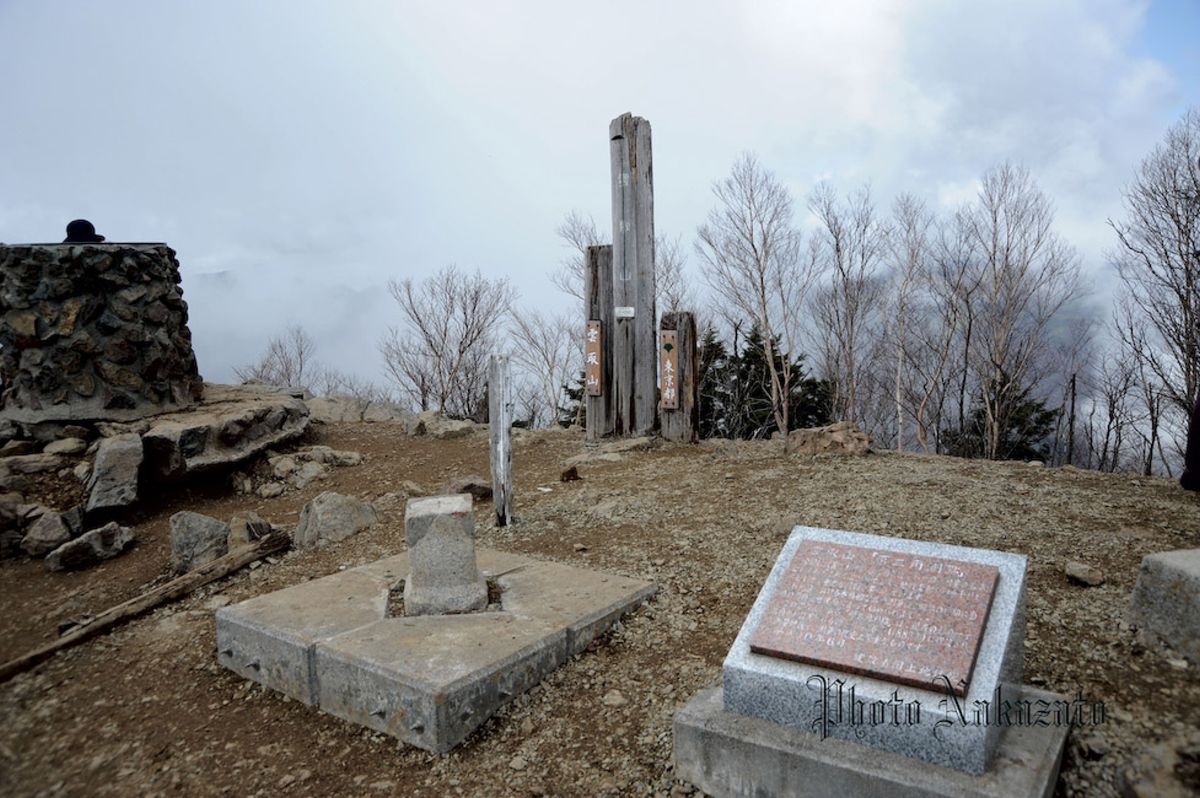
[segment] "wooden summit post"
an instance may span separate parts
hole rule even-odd
[[[652,433],[656,426],[657,357],[654,264],[655,260],[651,128],[648,120],[626,113],[610,122],[613,237],[613,286],[614,326],[612,333],[612,399],[613,431],[616,436],[636,437]]]
[[[612,332],[614,328],[613,305],[613,247],[609,245],[587,247],[585,282],[585,363],[586,441],[593,442],[613,434],[612,389]],[[597,362],[592,364],[593,355]]]
[[[513,405],[511,394],[510,361],[507,356],[493,354],[490,358],[488,386],[490,448],[490,463],[493,491],[493,501],[497,526],[506,526],[512,519],[512,455],[511,432]]]
[[[693,315],[689,312],[664,313],[660,324],[659,351],[661,380],[660,395],[660,411],[661,433],[664,440],[694,443],[699,440],[698,362],[696,342],[696,328]]]

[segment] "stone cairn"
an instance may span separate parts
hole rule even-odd
[[[404,612],[408,616],[471,612],[484,609],[488,604],[487,585],[477,566],[475,547],[475,525],[472,510],[472,497],[467,493],[409,500],[406,509],[405,522],[411,569],[404,586]]]
[[[181,295],[179,265],[173,249],[161,244],[37,244],[0,246],[0,401],[0,417],[24,423],[57,420],[127,420],[191,405],[201,396],[202,386],[187,324],[187,307]]]

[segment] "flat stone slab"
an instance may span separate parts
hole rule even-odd
[[[795,527],[726,657],[723,668],[724,700],[728,711],[842,739],[978,775],[986,771],[1005,730],[997,724],[958,723],[961,714],[970,714],[978,704],[1020,694],[1022,689],[1026,557],[1019,555],[833,530]],[[890,724],[891,709],[902,713],[915,702],[920,706],[921,724]],[[805,652],[806,662],[753,650],[755,639],[777,649]],[[878,703],[888,720],[873,722],[862,713]],[[797,590],[809,601],[798,604],[786,594]],[[902,571],[900,575],[883,576],[890,568]],[[831,567],[830,559],[846,567]],[[970,683],[960,684],[965,672]]]
[[[674,775],[717,798],[789,796],[803,795],[818,798],[1046,798],[1053,795],[1069,727],[1052,725],[1011,726],[1001,741],[990,770],[979,777],[844,740],[829,738],[822,740],[819,735],[726,711],[721,688],[702,691],[677,713],[674,720]],[[1064,701],[1066,697],[1026,687],[1020,698],[1034,702]]]
[[[965,696],[999,573],[996,566],[804,539],[791,558],[750,642],[750,651],[922,688],[943,674],[956,694]]]
[[[1178,652],[1194,665],[1200,665],[1200,548],[1156,553],[1143,558],[1131,602],[1131,616],[1141,635],[1152,643],[1165,645]]]
[[[501,586],[500,610],[454,615],[387,617],[388,596],[410,572],[407,552],[217,610],[218,662],[241,675],[342,718],[391,735],[428,751],[444,752],[456,746],[505,703],[535,685],[628,612],[653,595],[657,587],[647,582],[480,548],[476,553],[480,572]]]

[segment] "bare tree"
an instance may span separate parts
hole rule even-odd
[[[469,416],[478,411],[484,398],[487,358],[500,334],[502,320],[514,300],[515,292],[506,279],[489,280],[477,271],[472,276],[450,266],[418,284],[411,279],[389,281],[389,290],[401,310],[403,326],[391,328],[379,344],[387,373],[401,392],[423,410],[435,409],[444,414]]]
[[[685,270],[686,259],[681,246],[681,237],[677,236],[673,239],[659,234],[656,238],[655,253],[656,258],[655,271],[656,306],[660,314],[683,311],[697,312],[694,287],[689,283]]]
[[[896,449],[902,451],[904,447],[905,416],[907,375],[906,355],[913,348],[910,319],[914,310],[914,296],[920,287],[922,275],[928,272],[930,233],[933,223],[933,216],[922,202],[911,195],[902,194],[894,204],[895,235],[891,239],[891,250],[895,264],[896,288],[894,303],[895,328],[893,337],[895,353],[894,397],[896,420]]]
[[[829,280],[813,303],[814,314],[820,323],[818,338],[824,360],[825,376],[834,386],[834,416],[862,424],[871,398],[865,389],[877,370],[872,357],[877,351],[884,296],[884,284],[880,270],[888,245],[889,231],[876,216],[868,187],[861,188],[844,205],[839,203],[832,188],[822,183],[814,191],[808,206],[820,222],[818,258],[821,270]]]
[[[559,268],[550,275],[551,282],[560,290],[582,301],[584,300],[585,269],[586,255],[588,247],[607,243],[602,238],[596,226],[594,218],[577,210],[571,210],[555,230],[558,236],[572,251],[562,262]]]
[[[907,361],[910,367],[907,391],[918,445],[926,452],[940,451],[940,433],[946,420],[946,405],[957,385],[965,392],[966,369],[964,365],[960,376],[958,351],[968,339],[970,300],[978,281],[965,266],[972,258],[970,239],[960,213],[938,225],[930,246],[929,258],[918,272],[919,288],[911,300],[913,311],[906,323],[908,344]]]
[[[1122,283],[1122,297],[1118,312],[1121,339],[1147,377],[1166,398],[1172,417],[1185,421],[1200,390],[1200,109],[1192,108],[1168,132],[1163,142],[1144,160],[1123,198],[1127,217],[1122,223],[1108,221],[1118,235],[1120,247],[1111,257]]]
[[[1037,361],[1045,353],[1048,326],[1060,309],[1080,293],[1078,256],[1053,230],[1053,208],[1025,169],[1007,163],[986,172],[978,200],[969,213],[968,226],[978,260],[971,266],[979,271],[978,287],[973,296],[974,328],[968,352],[984,420],[983,455],[991,460],[1003,456],[1001,446],[1012,415],[1028,388],[1032,387]]]
[[[794,381],[800,376],[794,366],[799,350],[800,312],[812,278],[811,262],[801,259],[799,233],[793,225],[792,199],[787,189],[748,152],[736,161],[728,177],[713,184],[717,206],[710,211],[707,223],[699,228],[696,248],[702,262],[702,273],[711,288],[742,315],[757,322],[763,333],[763,353],[767,368],[774,420],[782,435],[789,430],[789,401]]]
[[[257,362],[235,368],[235,374],[243,381],[254,380],[274,385],[299,387],[310,391],[309,383],[315,375],[312,361],[316,346],[315,342],[299,324],[288,327],[285,332],[270,339],[266,350]]]
[[[533,386],[529,396],[523,399],[522,405],[528,409],[528,417],[536,423],[544,419],[548,424],[557,419],[564,387],[579,369],[582,359],[578,329],[580,325],[566,315],[552,315],[535,311],[521,311],[512,313],[511,334],[514,346],[512,358],[524,372]]]

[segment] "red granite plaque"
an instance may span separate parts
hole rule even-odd
[[[752,652],[928,689],[945,689],[944,675],[958,695],[966,694],[999,574],[995,566],[806,539],[798,546],[749,642]]]

